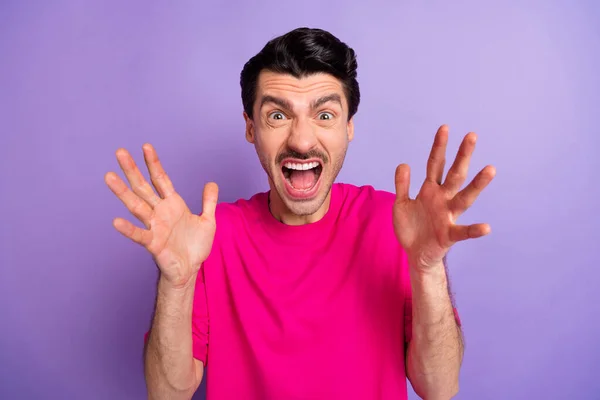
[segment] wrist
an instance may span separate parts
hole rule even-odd
[[[158,283],[158,292],[163,294],[172,295],[183,295],[191,291],[194,292],[197,277],[197,273],[192,274],[188,279],[175,282],[168,279],[161,273]]]
[[[444,280],[447,278],[445,265],[443,261],[441,261],[434,263],[430,263],[426,264],[409,258],[409,266],[410,274],[411,278],[422,280]]]
[[[410,269],[410,280],[414,299],[415,298],[425,302],[429,302],[433,300],[439,301],[444,297],[448,296],[448,280],[444,268],[442,267],[428,270]]]
[[[190,317],[192,312],[196,279],[194,275],[185,286],[174,286],[165,278],[161,277],[158,282],[154,321],[154,325],[158,325],[166,321],[170,321],[174,318],[178,320],[183,316]]]

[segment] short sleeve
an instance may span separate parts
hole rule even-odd
[[[193,353],[193,357],[201,361],[206,366],[207,362],[209,326],[208,309],[205,285],[204,268],[204,264],[198,273],[194,297],[192,316],[192,331]]]

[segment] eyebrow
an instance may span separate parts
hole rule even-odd
[[[292,107],[290,103],[284,99],[269,95],[266,95],[262,97],[259,109],[263,109],[261,108],[267,103],[272,103],[278,106],[288,110],[292,110]]]
[[[267,103],[272,103],[287,110],[291,111],[293,108],[290,102],[284,99],[270,95],[266,95],[262,97],[259,109],[261,109]],[[340,95],[336,93],[324,96],[313,101],[311,105],[311,109],[316,109],[325,104],[329,102],[337,102],[342,108],[342,100]]]
[[[316,100],[312,103],[311,107],[313,110],[318,108],[323,105],[329,102],[335,102],[339,104],[341,108],[342,106],[342,101],[340,95],[336,93],[332,93],[334,94],[327,95],[320,98]]]

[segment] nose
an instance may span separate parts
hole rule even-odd
[[[288,138],[288,147],[293,150],[301,154],[305,154],[314,148],[318,144],[315,126],[314,128],[305,118],[297,118],[291,126],[291,131]]]

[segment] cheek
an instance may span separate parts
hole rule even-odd
[[[273,135],[258,134],[256,137],[255,145],[258,153],[261,158],[266,161],[270,161],[274,159],[277,155],[280,148],[280,144],[274,139]]]
[[[343,132],[339,132],[334,135],[327,135],[323,138],[322,143],[328,153],[330,153],[332,157],[336,158],[344,155],[347,149],[349,142],[346,130],[343,130]]]

